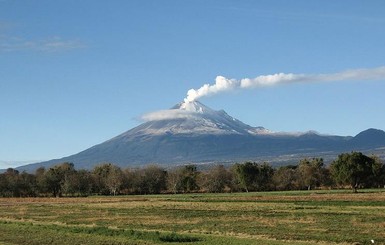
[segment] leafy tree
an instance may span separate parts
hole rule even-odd
[[[19,171],[12,168],[8,168],[6,172],[4,173],[6,184],[6,188],[5,190],[6,196],[15,197],[20,196],[19,175]]]
[[[74,165],[75,164],[66,162],[61,164],[60,164],[53,167],[48,170],[49,171],[44,172],[44,176],[42,180],[45,187],[47,191],[52,193],[52,195],[56,197],[60,197],[63,193],[63,191],[68,191],[66,182],[68,182],[70,177],[69,176],[73,175],[75,171],[74,166]]]
[[[62,189],[64,194],[74,196],[76,195],[81,196],[86,196],[90,194],[92,189],[93,180],[91,175],[89,171],[85,170],[81,170],[77,171],[73,170],[75,171],[68,172],[64,177],[64,181],[62,185]]]
[[[195,165],[185,165],[187,166],[178,167],[172,170],[168,173],[168,185],[170,189],[171,190],[175,193],[180,192],[190,192],[199,189],[197,182],[198,173],[197,169]]]
[[[253,185],[256,178],[259,173],[259,171],[257,163],[247,162],[246,162],[242,164],[236,164],[234,168],[235,169],[236,177],[241,187],[247,192],[253,190]]]
[[[147,193],[152,194],[157,194],[166,189],[167,179],[167,172],[162,168],[156,165],[149,165],[143,169],[143,177],[146,184]]]
[[[134,189],[134,182],[136,173],[134,170],[130,169],[127,168],[122,170],[123,177],[122,179],[121,192],[124,194],[130,194],[136,191],[132,190]]]
[[[299,179],[298,175],[297,166],[287,165],[289,166],[283,166],[278,168],[275,172],[273,178],[273,182],[276,190],[295,190],[299,188],[298,179]]]
[[[241,187],[239,182],[237,176],[236,172],[237,164],[235,164],[231,166],[228,172],[229,178],[228,176],[229,180],[228,186],[230,190],[230,192],[239,192],[243,190],[243,188]]]
[[[94,180],[95,186],[95,191],[101,194],[109,194],[116,195],[119,191],[123,184],[123,173],[121,169],[117,166],[110,163],[106,163],[97,166],[94,168],[93,173]]]
[[[8,185],[7,181],[4,174],[0,174],[0,196],[4,197],[5,196],[6,196],[5,192],[6,192]]]
[[[148,189],[145,182],[144,173],[143,169],[138,168],[136,169],[131,170],[130,174],[130,183],[132,190],[133,193],[138,194],[147,194],[147,189]]]
[[[326,172],[324,167],[324,163],[322,158],[317,158],[309,159],[305,158],[300,161],[298,167],[299,175],[301,182],[302,185],[306,186],[308,190],[310,190],[314,187],[316,187],[320,186],[323,182],[324,181]]]
[[[9,197],[27,197],[36,196],[37,193],[35,177],[34,175],[23,172],[20,175],[19,171],[12,168],[8,168],[6,172],[0,175],[0,196]]]
[[[87,196],[90,194],[91,194],[93,182],[93,179],[90,172],[86,170],[82,169],[83,170],[79,170],[76,175],[77,179],[75,183],[76,183],[76,187],[77,193],[82,196]]]
[[[116,195],[123,183],[123,173],[121,169],[118,166],[112,165],[106,179],[106,185],[108,188],[110,192],[110,194]]]
[[[207,189],[208,192],[212,192],[216,193],[223,192],[226,186],[230,185],[231,181],[230,177],[232,176],[229,173],[223,165],[216,165],[212,167],[211,167],[208,172],[204,174],[203,179],[204,177],[203,184]]]
[[[0,177],[0,186],[1,190],[0,191],[2,196],[7,197],[13,197],[20,196],[19,183],[19,171],[16,170],[12,168],[8,168],[5,173],[1,174]]]
[[[183,169],[181,167],[177,167],[168,171],[167,180],[167,188],[175,194],[181,191],[180,186],[181,188],[181,184],[180,184],[183,178],[182,171],[183,173]]]
[[[37,196],[38,191],[36,181],[36,176],[23,171],[20,175],[19,173],[19,180],[20,196],[25,197],[33,197]]]
[[[184,191],[185,192],[190,192],[199,189],[199,187],[197,184],[197,178],[198,174],[197,167],[194,165],[187,165],[183,167],[181,172],[182,176],[181,180],[179,183],[178,189],[180,189]]]
[[[344,185],[350,185],[354,192],[356,192],[360,185],[364,185],[368,184],[370,179],[373,178],[373,168],[375,163],[374,159],[369,157],[365,155],[360,152],[353,152],[351,153],[346,153],[340,154],[336,160],[331,164],[331,169],[333,177],[337,183]]]
[[[49,170],[45,172],[43,180],[44,186],[47,191],[51,193],[55,197],[57,197],[61,196],[61,182],[63,177],[61,172],[59,168],[50,168]]]
[[[77,171],[74,170],[64,174],[61,183],[61,187],[62,193],[66,195],[67,196],[74,196],[77,191],[78,180]]]
[[[260,164],[260,165],[254,162],[246,162],[242,164],[236,164],[234,168],[236,177],[241,187],[247,192],[252,191],[256,191],[267,190],[271,189],[272,182],[272,178],[274,173],[274,169],[270,165],[266,163]]]
[[[372,175],[370,177],[368,181],[368,187],[385,187],[385,166],[382,160],[378,157],[373,155],[373,156],[369,157],[373,159],[372,171]]]
[[[93,190],[96,194],[97,193],[104,195],[108,195],[109,194],[109,190],[106,184],[106,180],[109,172],[112,165],[111,163],[104,163],[106,164],[102,164],[95,166],[92,172],[93,182],[94,183]]]
[[[259,191],[264,191],[271,190],[272,188],[272,178],[274,174],[274,169],[268,163],[264,162],[263,164],[258,165],[259,172],[257,178],[255,182],[256,189]]]
[[[134,192],[142,194],[156,194],[160,193],[166,189],[167,181],[167,172],[162,168],[156,165],[150,165],[143,168],[135,170],[133,173],[132,181],[132,185],[134,190]]]
[[[44,167],[38,167],[40,168],[36,169],[35,174],[36,188],[39,195],[41,195],[48,192],[45,180],[45,171],[46,171]]]

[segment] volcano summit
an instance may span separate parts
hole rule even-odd
[[[148,122],[136,128],[142,132],[145,127],[144,134],[155,134],[204,135],[243,135],[269,132],[262,127],[253,128],[230,116],[224,111],[215,111],[199,102],[194,101],[192,102],[183,102],[178,104],[169,110],[160,111],[148,114],[142,117]]]
[[[385,132],[381,130],[369,129],[360,133],[356,137],[330,136],[320,135],[313,132],[299,133],[278,133],[272,132],[262,127],[252,127],[230,116],[223,110],[217,111],[210,108],[197,101],[186,101],[178,104],[170,109],[146,114],[142,118],[145,122],[140,125],[109,140],[74,155],[45,162],[32,164],[17,168],[23,170],[32,171],[41,166],[48,167],[58,163],[67,162],[73,162],[77,168],[84,168],[89,169],[99,163],[110,162],[122,167],[137,166],[154,163],[165,165],[174,165],[190,163],[229,163],[250,160],[254,161],[261,160],[268,160],[273,162],[285,156],[291,158],[308,156],[315,157],[334,156],[345,151],[359,150],[370,151],[377,149],[383,150],[385,146]]]

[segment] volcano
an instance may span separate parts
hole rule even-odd
[[[192,102],[181,102],[170,109],[147,114],[143,116],[145,122],[111,139],[76,154],[66,157],[19,167],[20,170],[32,171],[42,166],[47,167],[64,162],[73,162],[78,169],[90,169],[100,163],[110,162],[122,167],[142,166],[148,164],[157,164],[171,166],[192,163],[196,164],[213,163],[232,163],[242,161],[256,161],[265,160],[275,162],[307,156],[315,157],[334,156],[342,152],[356,150],[371,151],[385,146],[385,131],[370,129],[360,133],[356,137],[346,136],[339,136],[321,135],[314,132],[296,133],[276,133],[262,127],[252,127],[230,116],[223,110],[216,111],[197,101]]]

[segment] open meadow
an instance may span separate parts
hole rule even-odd
[[[366,190],[356,194],[347,191],[312,191],[266,192],[223,194],[188,194],[166,195],[126,196],[107,197],[97,196],[82,198],[0,198],[0,244],[159,244],[176,243],[199,244],[356,244],[376,244],[385,244],[385,190]]]

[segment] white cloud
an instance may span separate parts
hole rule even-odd
[[[84,48],[85,46],[81,41],[77,40],[67,40],[57,36],[51,37],[44,39],[36,39],[30,40],[23,38],[14,36],[0,35],[0,52],[28,51],[51,52],[56,52],[67,51],[75,49]]]
[[[181,119],[192,118],[197,113],[193,112],[184,110],[176,109],[171,109],[169,110],[163,110],[152,112],[146,114],[141,116],[140,119],[144,121],[153,121],[171,119]]]

